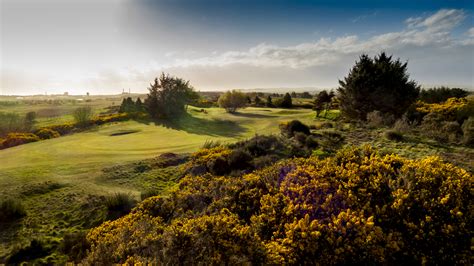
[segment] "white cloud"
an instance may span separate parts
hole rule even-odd
[[[244,51],[230,51],[206,57],[194,59],[177,59],[173,67],[212,66],[224,66],[234,64],[240,64],[263,67],[279,67],[302,68],[325,65],[337,62],[344,56],[365,53],[371,53],[391,49],[401,49],[413,46],[423,47],[432,46],[443,48],[461,44],[467,45],[466,40],[457,42],[451,38],[451,31],[466,18],[465,11],[453,9],[449,10],[443,9],[428,17],[422,17],[410,18],[406,20],[408,27],[400,32],[391,32],[374,36],[366,40],[362,40],[356,35],[341,37],[335,39],[327,38],[322,38],[315,42],[301,44],[290,46],[280,46],[263,43]],[[469,34],[473,34],[474,30],[470,29]]]

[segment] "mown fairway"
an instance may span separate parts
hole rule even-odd
[[[153,157],[165,152],[183,153],[195,151],[208,140],[229,142],[250,137],[256,134],[267,134],[278,133],[278,126],[280,122],[297,119],[309,124],[314,119],[314,112],[307,109],[281,109],[247,108],[236,114],[228,114],[219,108],[210,108],[203,111],[199,108],[190,107],[187,115],[174,122],[165,124],[131,121],[109,124],[81,133],[0,150],[0,194],[5,197],[19,198],[25,205],[27,213],[19,228],[10,228],[0,233],[0,257],[16,245],[35,238],[51,241],[59,241],[64,233],[89,227],[102,219],[104,211],[99,196],[106,195],[116,192],[124,192],[132,194],[138,199],[142,188],[133,186],[126,180],[103,180],[103,168]]]

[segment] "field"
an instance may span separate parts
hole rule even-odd
[[[279,132],[278,124],[283,121],[298,119],[307,123],[313,120],[314,114],[311,110],[305,109],[286,110],[282,109],[246,108],[235,114],[228,114],[218,108],[208,108],[205,113],[199,108],[190,107],[187,115],[172,123],[161,123],[131,121],[109,124],[83,132],[62,137],[18,146],[0,151],[0,193],[7,197],[21,198],[28,214],[19,227],[0,232],[0,258],[17,246],[26,244],[32,237],[45,240],[53,245],[59,243],[63,234],[96,225],[105,218],[105,209],[102,196],[118,192],[124,192],[133,195],[138,201],[140,193],[147,189],[146,183],[117,178],[104,178],[104,168],[155,157],[165,152],[186,153],[195,151],[207,141],[231,142],[251,137],[257,134],[270,134]],[[152,183],[163,189],[175,183],[159,176]]]

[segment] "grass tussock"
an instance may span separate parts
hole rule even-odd
[[[0,203],[0,222],[4,223],[7,222],[11,222],[26,216],[26,212],[24,207],[22,203],[18,200],[14,199],[6,199]]]
[[[133,197],[129,194],[123,193],[116,193],[112,195],[107,197],[106,196],[105,204],[107,208],[108,214],[108,219],[115,219],[120,217],[130,212],[133,207],[135,206],[136,202]]]

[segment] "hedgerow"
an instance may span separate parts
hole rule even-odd
[[[165,197],[159,196],[147,198],[127,215],[114,221],[109,221],[90,231],[87,238],[92,248],[84,262],[94,264],[130,263],[185,264],[301,264],[317,262],[324,265],[347,264],[471,264],[470,251],[472,231],[471,222],[473,218],[472,175],[466,171],[434,157],[416,160],[409,160],[396,155],[382,155],[369,147],[343,149],[334,156],[321,160],[314,157],[287,160],[240,177],[215,176],[210,174],[184,177],[176,188]],[[226,149],[220,148],[212,152],[208,149],[197,153],[214,160],[216,154],[230,155]]]

